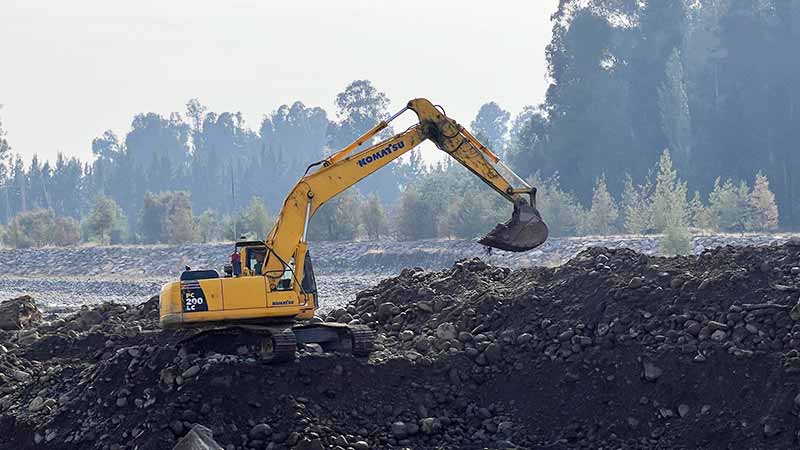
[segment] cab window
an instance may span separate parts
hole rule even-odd
[[[316,293],[317,289],[310,253],[306,252],[304,263],[304,269],[303,278],[301,284],[301,288],[302,292],[307,293]]]
[[[292,257],[289,263],[289,267],[286,267],[276,286],[276,290],[281,291],[292,290],[292,283],[295,264],[294,256]]]

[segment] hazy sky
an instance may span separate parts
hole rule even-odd
[[[89,159],[92,139],[110,128],[123,138],[135,113],[184,111],[186,100],[197,97],[213,111],[242,111],[249,127],[257,128],[264,114],[298,99],[310,106],[321,106],[334,115],[334,96],[354,79],[368,78],[393,101],[393,109],[401,107],[409,98],[426,97],[446,107],[447,114],[467,127],[482,103],[493,99],[514,114],[527,104],[540,103],[546,87],[544,49],[550,39],[550,19],[558,0],[451,0],[362,0],[296,0],[286,1],[252,0],[1,0],[0,9],[0,115],[14,151],[28,159],[35,153],[52,160],[58,151]]]

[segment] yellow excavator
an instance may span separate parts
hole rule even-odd
[[[186,342],[201,343],[220,335],[233,336],[229,341],[239,344],[245,342],[267,360],[284,360],[293,358],[298,344],[317,344],[325,351],[346,351],[358,356],[368,355],[373,349],[374,332],[366,326],[322,322],[312,319],[318,306],[316,285],[306,237],[310,220],[317,209],[330,199],[427,140],[455,159],[514,205],[510,221],[498,225],[478,242],[489,247],[515,252],[526,251],[539,246],[546,240],[548,231],[536,207],[536,189],[528,185],[468,131],[427,100],[421,98],[409,101],[403,109],[377,125],[339,152],[308,166],[306,172],[287,196],[276,222],[264,241],[238,241],[221,277],[216,270],[185,270],[179,280],[165,284],[160,291],[160,320],[163,328],[190,329]],[[358,150],[407,110],[415,111],[419,122],[406,130],[365,149]]]

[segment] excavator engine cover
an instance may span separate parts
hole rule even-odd
[[[544,243],[548,235],[548,229],[536,207],[520,196],[515,196],[513,204],[514,208],[511,219],[505,223],[499,224],[490,232],[477,242],[481,244],[502,250],[517,252],[527,251],[537,247]]]

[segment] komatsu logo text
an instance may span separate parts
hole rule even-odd
[[[363,167],[396,151],[404,147],[404,142],[401,140],[396,143],[387,145],[386,147],[370,155],[358,160],[359,167]]]

